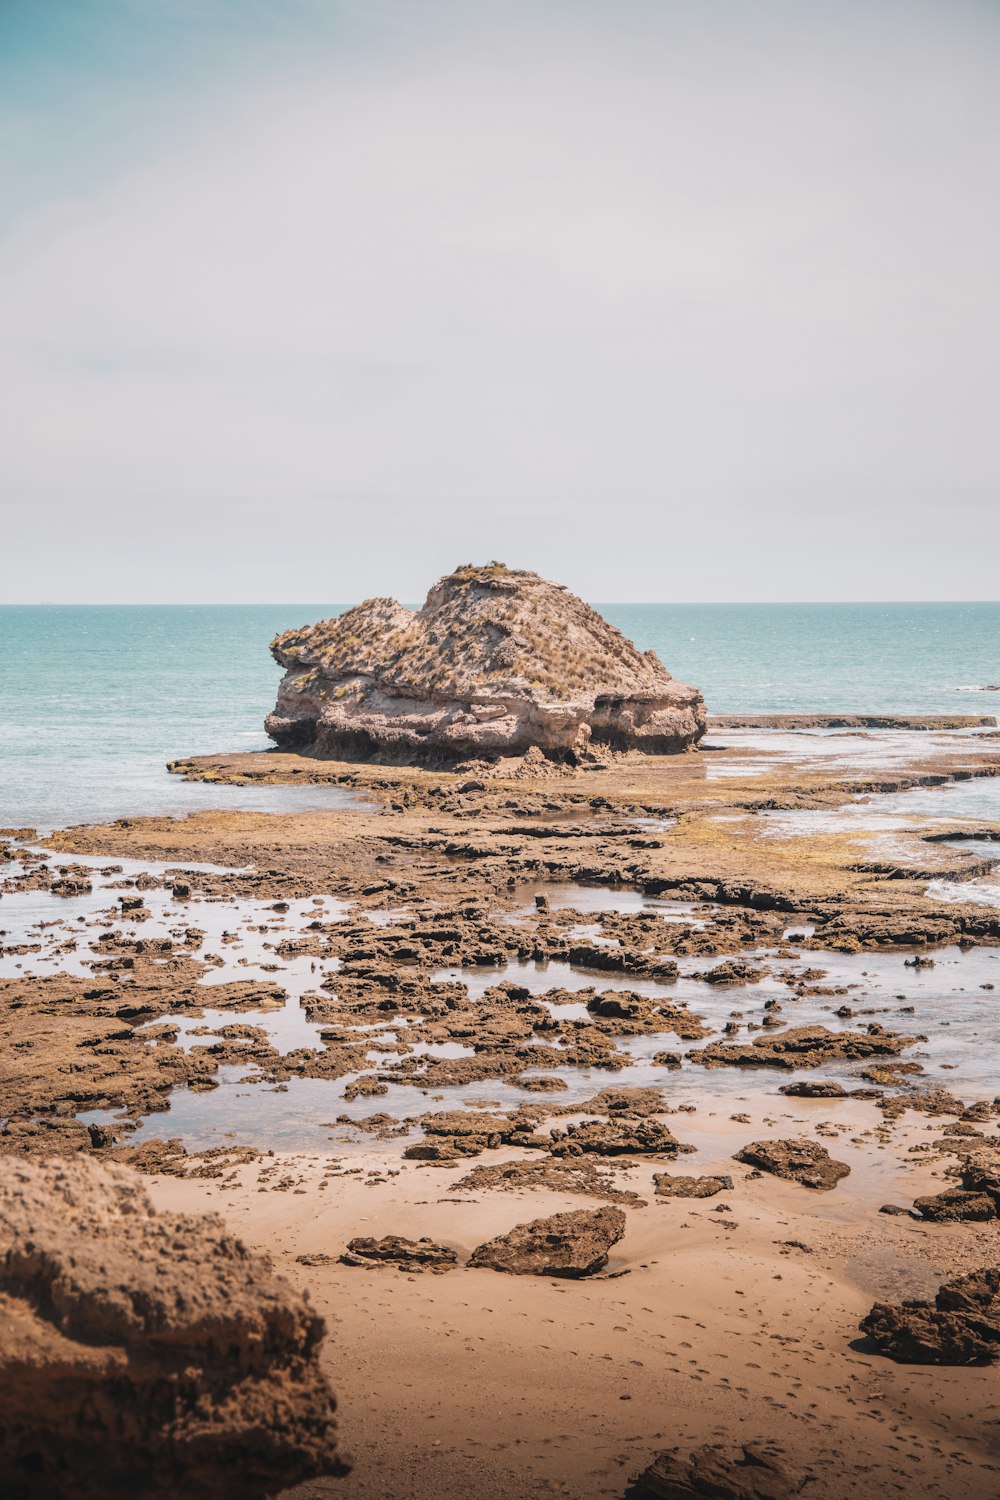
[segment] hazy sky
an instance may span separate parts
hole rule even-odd
[[[0,0],[0,597],[5,601],[351,600],[378,592],[413,599],[454,564],[496,557],[555,576],[592,600],[996,598],[1000,539],[1000,3],[962,0],[69,0]]]

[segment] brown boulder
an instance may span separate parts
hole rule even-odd
[[[826,1191],[834,1189],[840,1180],[850,1174],[850,1166],[832,1158],[824,1147],[813,1141],[801,1139],[755,1141],[735,1153],[735,1159],[785,1179],[795,1181],[806,1187]]]
[[[859,1327],[874,1340],[881,1352],[899,1363],[958,1365],[985,1364],[1000,1360],[1000,1269],[982,1268],[941,1286],[933,1304],[925,1301],[906,1301],[900,1304],[875,1303]]]
[[[993,1220],[998,1217],[996,1201],[990,1194],[957,1188],[943,1191],[939,1194],[921,1197],[914,1200],[914,1207],[923,1218],[935,1222],[984,1221]]]
[[[773,1442],[742,1444],[740,1457],[734,1457],[730,1449],[719,1445],[709,1445],[684,1456],[679,1448],[659,1453],[645,1471],[635,1479],[635,1493],[650,1500],[726,1500],[789,1500],[801,1492],[809,1476],[795,1470],[785,1462],[784,1450]]]
[[[486,1242],[475,1249],[468,1263],[470,1268],[487,1268],[511,1274],[529,1274],[576,1278],[592,1275],[606,1267],[609,1249],[623,1237],[627,1218],[619,1208],[602,1207],[595,1210],[570,1211],[518,1225],[507,1234]]]
[[[0,1161],[0,1385],[4,1392],[0,1444],[0,1492],[26,1500],[103,1500],[115,1493],[137,1500],[171,1500],[179,1494],[200,1500],[258,1500],[307,1479],[346,1472],[335,1447],[334,1397],[318,1365],[324,1322],[271,1268],[228,1233],[220,1218],[155,1212],[134,1174],[79,1158],[41,1162]]]

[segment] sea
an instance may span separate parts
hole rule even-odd
[[[220,788],[184,782],[166,772],[166,762],[186,755],[264,749],[269,743],[262,729],[281,675],[267,648],[273,635],[285,629],[339,614],[346,605],[301,603],[236,606],[0,606],[0,823],[40,829],[142,814],[176,814],[224,804],[273,810],[331,804],[336,788]],[[597,608],[642,649],[654,648],[674,676],[699,686],[712,712],[868,712],[940,714],[999,714],[1000,693],[986,690],[1000,683],[1000,602],[972,603],[766,604],[597,604]]]

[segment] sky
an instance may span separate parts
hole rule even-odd
[[[495,558],[554,577],[592,601],[996,599],[1000,534],[1000,6],[993,0],[274,0],[0,0],[0,602],[293,602],[390,594],[412,601],[456,564]]]

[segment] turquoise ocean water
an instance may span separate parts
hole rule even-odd
[[[139,813],[179,813],[224,802],[228,790],[244,806],[313,805],[331,799],[331,789],[224,789],[185,784],[165,773],[165,761],[187,754],[267,747],[261,721],[273,702],[280,673],[267,648],[277,631],[337,613],[341,605],[0,607],[0,823],[47,827]],[[1000,681],[1000,603],[906,604],[821,605],[601,605],[602,612],[644,649],[654,647],[674,675],[700,686],[711,710],[773,712],[846,710],[924,713],[1000,713],[1000,694],[981,690]]]

